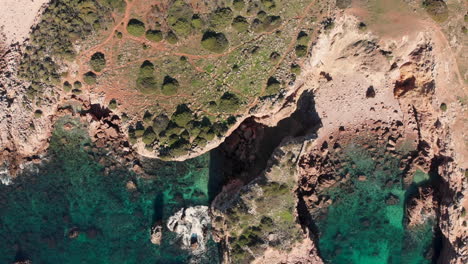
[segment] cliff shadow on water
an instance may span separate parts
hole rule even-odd
[[[64,118],[57,122],[51,139],[46,161],[35,169],[18,176],[10,186],[0,185],[0,263],[10,263],[27,259],[35,263],[87,263],[91,264],[124,263],[189,263],[191,257],[189,252],[180,249],[179,245],[173,242],[174,235],[164,230],[161,245],[152,244],[150,231],[156,222],[162,223],[176,211],[183,207],[208,203],[207,192],[209,157],[205,155],[185,162],[165,162],[150,160],[142,166],[151,173],[148,177],[140,177],[115,160],[105,148],[96,148],[89,138],[86,128],[78,119]]]
[[[232,180],[236,179],[242,181],[245,185],[258,176],[265,169],[270,158],[273,152],[281,143],[286,137],[299,137],[309,135],[317,131],[321,124],[318,114],[315,109],[315,102],[314,97],[311,91],[305,91],[299,98],[296,111],[288,117],[280,121],[273,127],[269,127],[255,121],[253,117],[247,119],[230,135],[226,139],[219,147],[211,151],[210,156],[209,199],[213,200],[225,184]]]

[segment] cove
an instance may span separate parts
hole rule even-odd
[[[322,257],[326,263],[340,263],[373,264],[396,263],[416,264],[431,263],[434,256],[433,244],[435,219],[426,219],[424,224],[408,227],[405,222],[405,203],[408,197],[408,191],[414,191],[415,186],[422,184],[429,179],[419,170],[414,178],[414,182],[409,186],[405,186],[399,159],[388,154],[382,149],[372,153],[357,145],[350,144],[344,152],[341,161],[344,165],[338,172],[345,180],[338,185],[327,189],[320,195],[326,195],[332,200],[332,204],[326,209],[314,216],[319,235],[319,249]]]
[[[98,264],[113,263],[189,263],[192,256],[174,243],[174,234],[167,230],[164,223],[162,245],[155,245],[150,242],[150,229],[154,224],[164,222],[170,216],[182,207],[208,204],[209,154],[183,162],[167,162],[152,160],[143,160],[143,166],[150,177],[138,177],[126,168],[114,166],[108,170],[97,161],[107,156],[105,152],[97,152],[79,121],[69,118],[58,121],[51,139],[48,158],[37,170],[19,175],[10,186],[0,185],[0,264],[30,259],[34,263],[94,263]],[[206,263],[218,263],[219,259],[216,243],[210,241],[206,257],[211,259]],[[65,123],[73,124],[74,129],[63,129]]]

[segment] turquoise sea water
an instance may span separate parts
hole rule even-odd
[[[402,172],[399,168],[399,160],[382,152],[376,155],[356,146],[350,146],[342,159],[348,163],[340,173],[342,175],[349,173],[350,180],[338,186],[327,190],[323,195],[328,195],[333,201],[327,212],[316,218],[317,226],[320,232],[319,245],[320,252],[326,263],[343,264],[347,263],[358,264],[398,264],[402,263],[415,264],[431,263],[431,259],[424,256],[431,251],[433,220],[428,220],[424,225],[408,228],[404,225],[405,199],[406,190],[403,186],[402,179]],[[415,180],[420,183],[426,177],[419,172]],[[358,176],[365,176],[366,180],[359,180]]]
[[[185,162],[175,162],[147,161],[151,175],[150,179],[142,179],[123,168],[114,168],[106,174],[103,166],[97,162],[103,155],[90,151],[92,145],[83,129],[77,128],[67,132],[61,128],[64,122],[72,122],[79,128],[79,123],[72,120],[61,120],[52,137],[49,153],[51,158],[37,172],[20,175],[11,186],[0,186],[0,263],[11,263],[15,260],[30,259],[35,263],[94,263],[98,264],[115,263],[188,263],[190,259],[188,252],[180,250],[178,245],[174,243],[174,234],[163,229],[163,245],[153,245],[150,241],[150,229],[153,224],[165,220],[176,211],[185,206],[207,204],[208,198],[209,156],[205,155]],[[212,245],[211,259],[209,263],[218,263],[216,245]],[[136,191],[127,191],[126,184],[132,180],[137,187]]]

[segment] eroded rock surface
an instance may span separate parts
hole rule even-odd
[[[178,235],[181,241],[183,248],[191,250],[195,254],[200,254],[205,251],[207,242],[209,237],[208,226],[211,222],[211,219],[209,215],[209,208],[206,206],[196,206],[182,209],[169,218],[167,222],[167,228]]]

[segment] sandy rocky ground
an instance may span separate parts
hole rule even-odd
[[[363,30],[358,28],[360,9],[335,12],[335,27],[322,33],[313,46],[310,60],[295,84],[285,97],[291,98],[283,105],[259,107],[254,114],[258,122],[271,126],[294,112],[299,95],[306,90],[313,91],[317,110],[322,122],[316,140],[304,142],[301,154],[305,160],[319,150],[323,152],[323,142],[331,140],[329,135],[335,135],[332,143],[340,139],[340,131],[350,132],[357,128],[366,131],[378,124],[381,131],[374,132],[383,140],[392,146],[404,140],[413,140],[421,149],[417,161],[418,168],[427,172],[435,161],[439,162],[438,172],[444,180],[443,195],[440,201],[439,225],[443,235],[450,246],[442,254],[442,263],[468,263],[468,230],[466,217],[462,217],[462,209],[468,210],[468,183],[465,177],[465,171],[468,167],[467,128],[467,107],[457,100],[457,96],[467,98],[466,86],[456,66],[456,60],[444,35],[436,25],[428,20],[412,21],[412,30],[403,31],[399,34],[380,35],[369,30]],[[9,182],[9,172],[22,169],[29,163],[39,162],[47,144],[54,120],[60,115],[69,113],[65,110],[57,111],[60,100],[47,102],[49,107],[44,109],[43,117],[36,119],[22,109],[22,98],[26,85],[14,76],[20,55],[20,44],[27,36],[30,28],[36,21],[35,16],[47,0],[0,0],[0,89],[0,166],[0,181]],[[312,241],[306,240],[288,254],[269,249],[255,263],[322,263],[311,253],[316,250]],[[82,119],[89,122],[90,132],[96,142],[104,147],[104,141],[109,139],[117,141],[126,137],[114,128],[108,117],[98,120],[88,115]],[[391,141],[383,131],[401,123],[396,130],[400,136]],[[314,180],[314,172],[299,163],[298,168],[302,176]],[[128,147],[115,143],[115,148],[123,150],[127,161],[132,160],[134,156]],[[410,210],[420,210],[427,205],[421,201]],[[449,110],[444,112],[439,107],[442,102],[446,103]],[[34,123],[35,133],[29,131],[30,123]],[[92,108],[89,104],[84,103],[83,107]]]

